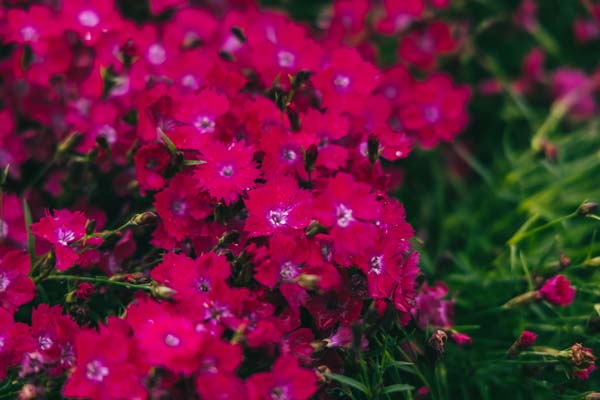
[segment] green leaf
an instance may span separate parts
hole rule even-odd
[[[187,166],[192,166],[201,165],[206,163],[206,161],[200,160],[184,160],[184,165]]]
[[[27,246],[30,257],[31,267],[34,263],[35,253],[35,238],[32,233],[30,227],[33,222],[32,219],[30,208],[25,198],[24,197],[23,202],[24,217],[26,226],[27,238]]]
[[[383,388],[382,393],[385,394],[404,392],[412,391],[415,387],[407,384],[394,384]]]
[[[342,375],[331,373],[325,373],[325,376],[337,382],[351,387],[360,391],[365,394],[369,394],[369,389],[362,383],[352,378]]]
[[[3,186],[7,179],[10,166],[10,164],[7,164],[0,172],[0,187]]]
[[[166,143],[169,150],[172,154],[176,154],[177,152],[177,150],[174,144],[171,140],[162,130],[163,129],[159,129],[160,134],[162,138],[165,142]]]

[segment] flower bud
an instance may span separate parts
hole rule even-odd
[[[378,137],[374,134],[370,134],[367,141],[367,154],[370,164],[372,165],[376,162],[379,157],[380,153],[379,148],[379,141]]]
[[[431,336],[428,341],[429,346],[436,352],[438,356],[445,353],[445,345],[447,341],[448,337],[445,331],[441,330],[442,329],[437,329]]]
[[[175,290],[163,285],[159,285],[151,287],[151,292],[153,297],[159,299],[172,299],[174,295],[174,294],[178,293]]]
[[[152,225],[156,223],[158,221],[158,217],[156,213],[149,211],[135,215],[130,221],[130,224],[134,226],[148,225]]]
[[[519,353],[532,346],[535,342],[537,338],[537,334],[530,331],[524,330],[519,338],[512,345],[507,352],[507,356],[510,358],[516,357]]]
[[[318,149],[316,145],[315,144],[311,144],[306,150],[304,153],[304,162],[305,170],[309,173],[313,171],[315,166],[318,155]]]
[[[594,267],[600,267],[600,256],[598,256],[585,261],[584,264],[585,266]]]
[[[589,215],[595,212],[598,208],[598,203],[592,202],[586,202],[579,206],[577,210],[577,214],[584,217]]]

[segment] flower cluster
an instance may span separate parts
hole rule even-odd
[[[318,391],[316,366],[336,366],[334,356],[357,341],[367,347],[369,339],[353,327],[388,316],[406,325],[414,313],[419,256],[409,245],[413,233],[400,203],[389,194],[400,182],[390,162],[406,157],[415,146],[431,147],[454,138],[466,125],[469,90],[435,69],[439,57],[455,52],[460,45],[456,29],[446,22],[429,18],[447,2],[389,1],[374,6],[365,1],[335,1],[331,20],[317,32],[279,12],[261,10],[251,1],[230,1],[197,8],[186,1],[149,1],[148,15],[134,21],[124,16],[114,1],[73,0],[56,2],[18,2],[1,10],[0,24],[6,56],[0,60],[5,101],[0,112],[0,166],[8,168],[8,186],[24,194],[24,202],[12,193],[3,197],[0,219],[0,376],[20,364],[19,377],[35,382],[40,375],[68,376],[61,393],[68,397],[102,399],[189,396],[190,382],[201,399],[307,399]],[[93,320],[87,304],[118,286],[138,293],[121,299],[120,312]],[[398,38],[399,63],[380,70],[375,53],[375,33]],[[54,281],[81,282],[67,289],[64,308],[34,294]],[[85,193],[107,184],[120,205],[101,205]],[[14,320],[19,307],[35,299],[30,326]],[[129,222],[113,230],[111,221],[128,218]],[[38,175],[29,176],[33,166],[43,164]]]

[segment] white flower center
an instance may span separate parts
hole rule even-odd
[[[339,90],[342,91],[346,90],[349,87],[350,83],[350,79],[347,75],[341,74],[337,74],[335,77],[333,82],[335,87]]]
[[[354,221],[353,215],[353,211],[347,207],[343,204],[339,204],[336,209],[337,221],[338,226],[345,228],[346,227],[350,224],[350,222]]]
[[[288,387],[286,386],[278,386],[273,389],[270,394],[271,396],[270,395],[271,400],[289,400],[291,399]]]
[[[164,340],[165,344],[171,347],[177,347],[181,342],[181,340],[177,337],[171,334],[167,334]]]
[[[147,54],[147,58],[150,63],[154,65],[159,65],[163,64],[166,60],[166,52],[165,48],[161,45],[157,43],[155,43],[148,48]]]
[[[383,256],[374,256],[370,259],[369,263],[371,268],[371,271],[377,275],[381,274],[383,270]]]
[[[0,219],[0,240],[4,239],[8,236],[8,232],[9,228],[7,223],[4,220]]]
[[[97,131],[97,135],[104,136],[109,144],[113,144],[116,142],[117,138],[117,132],[111,125],[105,124],[101,126],[100,126]]]
[[[59,244],[66,246],[70,242],[72,242],[75,238],[75,233],[71,230],[65,227],[61,227],[57,229],[56,233],[56,237]]]
[[[11,282],[8,278],[5,273],[0,273],[0,293],[2,293],[6,291]]]
[[[37,30],[33,27],[29,25],[22,28],[21,28],[20,32],[22,37],[24,41],[36,41],[39,37]]]
[[[234,169],[232,165],[230,164],[225,164],[221,169],[219,173],[222,177],[231,177],[234,173]]]
[[[288,51],[282,50],[278,52],[277,57],[279,66],[285,68],[290,68],[294,66],[295,62],[295,55]]]
[[[86,377],[90,380],[96,382],[102,382],[109,373],[108,368],[102,364],[99,360],[93,360],[86,365]]]
[[[5,338],[1,336],[0,337],[0,352],[4,350],[3,349],[5,344]]]
[[[290,281],[294,279],[299,275],[298,266],[293,263],[289,261],[281,265],[280,270],[280,275],[282,279],[286,281]]]
[[[46,336],[41,336],[38,341],[39,343],[39,348],[42,350],[46,350],[50,349],[53,345],[54,343],[52,339],[50,337]]]
[[[197,90],[200,86],[198,79],[193,75],[191,74],[185,74],[181,79],[181,85],[189,89],[193,90]]]
[[[215,131],[215,127],[216,125],[214,119],[208,116],[199,116],[195,121],[193,124],[200,133],[204,134],[208,133],[212,133]]]
[[[289,212],[289,210],[283,210],[280,209],[276,210],[271,210],[269,213],[268,219],[269,221],[272,225],[277,227],[281,226],[286,225]]]
[[[80,24],[86,27],[95,27],[100,21],[98,14],[92,10],[85,10],[81,12],[80,12],[78,16],[78,20]]]
[[[283,158],[288,161],[295,161],[298,157],[298,156],[297,152],[291,149],[285,149],[283,153]]]

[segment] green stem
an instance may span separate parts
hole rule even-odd
[[[522,233],[517,232],[508,242],[509,245],[513,245],[516,244],[522,240],[537,233],[546,229],[562,222],[576,216],[578,211],[572,213],[555,219],[543,225],[530,230],[525,232],[520,232]]]
[[[125,287],[129,289],[137,289],[146,291],[151,292],[152,288],[150,285],[144,284],[133,284],[125,282],[113,281],[105,278],[97,277],[90,277],[71,275],[51,275],[45,278],[45,280],[49,280],[80,281],[90,282],[100,284],[107,284],[109,285]]]

